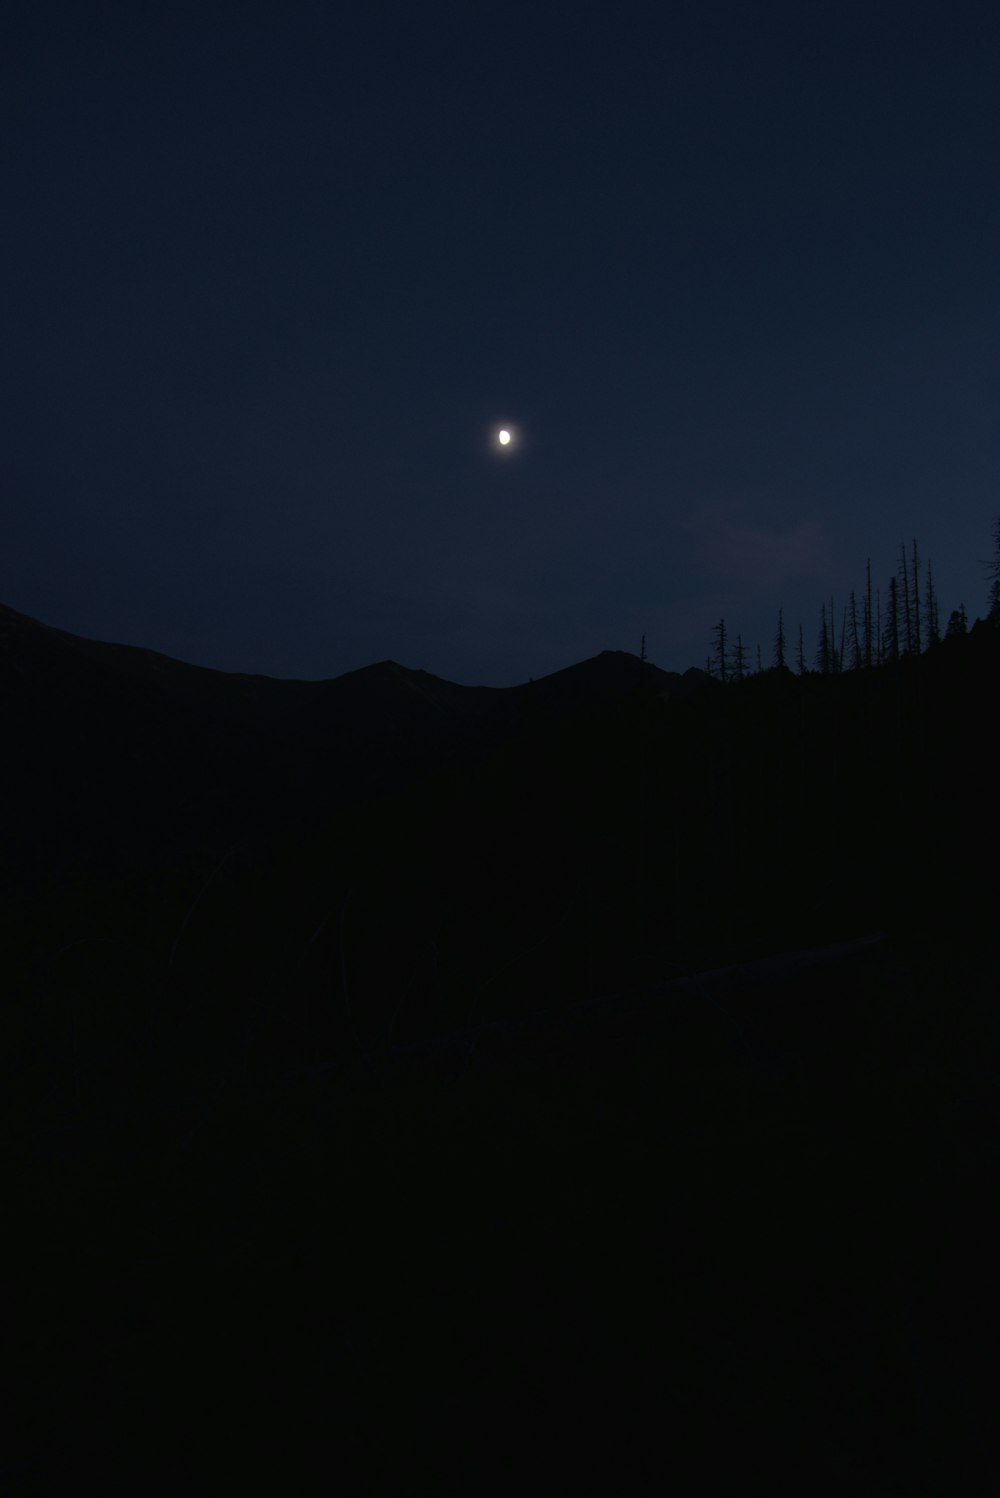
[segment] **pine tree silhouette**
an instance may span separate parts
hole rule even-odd
[[[968,631],[967,614],[964,603],[951,612],[945,634],[945,639],[953,639],[967,635]]]

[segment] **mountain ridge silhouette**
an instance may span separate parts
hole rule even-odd
[[[310,680],[228,672],[191,664],[146,648],[83,638],[0,604],[0,689],[4,694],[8,755],[20,794],[8,847],[22,875],[41,860],[51,870],[70,844],[81,868],[98,866],[110,833],[145,852],[158,841],[192,840],[197,826],[213,840],[234,835],[245,806],[275,825],[309,807],[318,815],[492,749],[522,723],[528,704],[549,714],[612,706],[643,687],[667,699],[688,696],[710,681],[702,672],[668,673],[623,651],[608,651],[531,682],[503,688],[460,684],[388,659],[334,677]]]

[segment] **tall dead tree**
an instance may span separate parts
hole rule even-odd
[[[894,575],[889,582],[885,637],[883,655],[891,664],[896,664],[900,657],[900,613],[898,580]]]
[[[901,608],[903,623],[903,645],[907,654],[912,653],[914,648],[913,622],[911,609],[909,573],[906,550],[904,544],[901,548],[899,572],[901,588],[897,582],[897,607],[901,598]]]
[[[938,601],[934,585],[931,564],[928,559],[926,579],[925,608],[927,639],[928,646],[935,646],[940,643],[941,638]]]
[[[991,625],[1000,627],[1000,515],[995,519],[993,535],[994,543],[994,551],[992,559],[986,565],[989,582],[988,605],[986,620]]]
[[[848,613],[847,605],[845,605],[842,614],[842,619],[839,644],[837,655],[837,670],[843,670],[846,656],[846,645]]]
[[[825,603],[821,607],[821,621],[816,663],[817,667],[824,676],[831,674],[831,660],[830,631],[828,627]]]
[[[786,656],[785,652],[786,644],[783,622],[783,609],[779,607],[778,624],[774,644],[774,666],[780,670],[786,670]]]
[[[859,628],[855,594],[853,589],[850,594],[849,617],[849,632],[848,637],[850,656],[850,666],[852,670],[859,670],[863,663],[863,651]]]

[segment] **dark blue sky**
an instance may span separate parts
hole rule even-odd
[[[1000,8],[994,3],[497,4],[297,3],[64,5],[8,0],[0,27],[4,439],[0,451],[0,601],[78,633],[143,645],[222,669],[327,677],[388,656],[460,681],[508,685],[609,648],[639,649],[668,669],[703,663],[716,618],[767,650],[780,603],[790,632],[803,620],[812,654],[822,598],[863,586],[865,556],[884,585],[904,536],[932,557],[942,607],[984,612],[992,519],[1000,510]],[[521,439],[502,454],[491,437],[506,422]]]

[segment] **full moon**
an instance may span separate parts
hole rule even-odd
[[[508,445],[511,441],[511,433],[505,429],[501,429],[498,434],[498,440],[501,445],[504,446]]]

